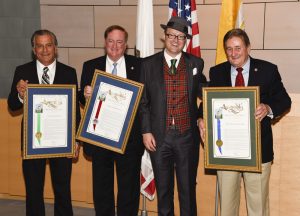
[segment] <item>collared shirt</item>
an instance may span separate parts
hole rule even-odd
[[[47,73],[50,79],[50,84],[53,84],[55,76],[56,70],[56,59],[54,62],[47,66],[45,66],[40,62],[37,60],[36,62],[38,78],[39,79],[39,83],[42,84],[42,79],[43,71],[44,67],[48,67],[49,71]]]
[[[164,51],[164,56],[169,67],[171,67],[171,60],[173,59],[177,59],[176,63],[175,65],[177,69],[182,53],[181,51],[175,58],[170,56],[166,51],[165,49]]]
[[[56,70],[56,60],[54,60],[54,62],[47,66],[45,66],[40,62],[37,60],[36,61],[37,72],[39,83],[40,84],[42,84],[42,79],[43,71],[44,67],[48,67],[49,71],[47,73],[50,79],[50,84],[53,84],[54,79]],[[18,98],[21,103],[23,103],[24,102],[22,98],[21,98],[19,94],[18,93]]]
[[[126,72],[126,68],[125,57],[123,56],[116,62],[117,64],[117,76],[124,77],[122,78],[127,78]],[[113,65],[114,61],[112,61],[107,55],[106,62],[106,72],[111,73],[112,73],[112,71],[114,67]]]
[[[248,59],[245,64],[244,64],[242,68],[243,68],[243,71],[242,72],[244,80],[245,86],[248,86],[249,77],[250,65],[250,59],[248,56]],[[234,68],[231,64],[231,79],[232,85],[234,88],[236,77],[238,72],[237,71],[235,66]],[[271,118],[272,120],[274,117],[271,107],[267,116]]]
[[[242,68],[243,68],[242,74],[244,79],[245,86],[248,86],[249,75],[250,65],[250,59],[248,56],[248,59],[245,64],[244,64]],[[231,65],[231,81],[233,88],[235,85],[235,83],[236,77],[238,73],[236,69],[237,68]]]

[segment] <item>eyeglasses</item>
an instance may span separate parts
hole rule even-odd
[[[166,36],[170,39],[175,39],[175,38],[179,40],[185,40],[186,38],[186,36],[184,35],[176,35],[165,33]]]

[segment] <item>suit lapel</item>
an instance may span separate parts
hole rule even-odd
[[[59,83],[59,76],[61,75],[60,72],[61,74],[60,69],[61,71],[60,66],[60,64],[57,60],[56,64],[56,68],[54,80],[53,79],[53,84]]]
[[[107,56],[106,55],[102,57],[99,59],[100,60],[96,62],[96,64],[95,68],[101,70],[102,71],[106,71],[106,58]]]
[[[254,75],[257,70],[255,62],[256,61],[252,58],[250,58],[250,62],[249,75],[248,86],[253,86],[257,85],[255,83],[255,77]]]
[[[227,61],[225,65],[223,66],[225,67],[224,70],[225,79],[226,83],[225,86],[233,86],[233,84],[231,78],[231,64]]]
[[[32,63],[32,71],[34,71],[34,74],[32,78],[32,80],[33,78],[32,83],[36,83],[39,84],[40,82],[39,81],[37,69],[37,63],[38,62],[34,61]]]
[[[157,76],[159,84],[158,88],[161,88],[157,90],[159,91],[157,92],[161,92],[164,99],[166,102],[166,93],[164,77],[164,70],[163,65],[165,60],[164,55],[164,51],[162,51],[158,57],[157,55],[158,59],[154,61],[155,65],[156,65],[156,69],[154,69],[154,73],[156,71],[158,73]]]
[[[193,81],[193,66],[192,62],[191,62],[189,57],[183,53],[182,53],[184,56],[184,60],[185,60],[187,76],[188,84],[189,100],[190,101],[192,101],[192,97]]]
[[[133,80],[138,80],[138,77],[136,77],[135,68],[131,61],[130,60],[127,55],[124,55],[125,59],[126,71],[126,75],[128,79]]]

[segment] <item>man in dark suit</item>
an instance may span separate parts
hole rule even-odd
[[[262,161],[262,173],[256,173],[229,171],[217,171],[220,192],[221,216],[239,216],[240,186],[241,177],[243,176],[245,186],[248,216],[266,216],[270,215],[269,210],[269,182],[271,170],[271,164],[273,160],[273,142],[271,124],[271,120],[279,117],[291,107],[291,100],[284,87],[277,66],[269,62],[250,57],[250,41],[245,31],[238,29],[234,29],[227,32],[223,41],[224,48],[228,61],[215,66],[210,69],[210,86],[214,87],[225,86],[259,86],[260,90],[260,103],[256,109],[255,116],[261,123],[261,139]],[[201,121],[201,135],[204,139],[203,121]]]
[[[95,210],[97,216],[115,216],[114,186],[114,162],[116,166],[116,173],[118,185],[117,206],[117,212],[118,216],[138,216],[140,191],[140,177],[141,159],[144,149],[141,136],[139,122],[136,117],[133,125],[126,148],[125,154],[123,155],[86,143],[84,145],[84,152],[92,158],[93,184],[93,195]],[[128,33],[122,26],[114,25],[107,28],[104,34],[105,42],[106,55],[95,59],[90,60],[84,63],[81,79],[81,83],[80,100],[82,104],[85,104],[87,98],[91,96],[93,90],[91,84],[95,69],[97,69],[138,82],[140,63],[136,57],[124,54],[127,46]]]
[[[27,88],[27,84],[72,84],[77,86],[77,77],[75,69],[61,63],[56,60],[57,52],[57,40],[55,35],[51,32],[47,30],[39,30],[33,33],[31,40],[33,53],[35,54],[36,60],[17,67],[15,72],[11,89],[8,99],[8,106],[13,111],[19,110],[23,108],[23,99]],[[26,216],[41,216],[45,215],[45,211],[43,195],[45,175],[46,159],[32,159],[28,160],[23,160],[22,164],[26,190]],[[72,165],[72,158],[61,157],[48,159],[50,167],[51,176],[55,199],[54,202],[54,214],[58,216],[69,216],[73,215],[72,209],[70,185]],[[80,119],[80,114],[78,106],[77,108],[76,118],[78,126]],[[76,143],[76,158],[78,155],[79,147]],[[48,76],[45,82],[44,76]]]
[[[145,84],[140,106],[141,125],[144,145],[150,153],[151,160],[153,167],[158,199],[158,214],[161,216],[174,215],[174,206],[173,202],[174,192],[174,166],[176,171],[180,206],[180,215],[187,216],[197,216],[196,201],[196,177],[199,155],[200,134],[197,124],[197,120],[200,114],[197,104],[197,97],[201,97],[201,83],[205,83],[206,79],[202,73],[204,64],[202,59],[186,53],[182,51],[186,43],[187,38],[192,38],[188,33],[188,23],[184,18],[178,17],[172,17],[166,25],[161,25],[165,32],[165,50],[144,59],[141,66],[141,77],[140,81]]]

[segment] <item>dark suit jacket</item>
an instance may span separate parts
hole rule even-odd
[[[81,79],[81,83],[80,85],[81,89],[79,93],[79,99],[81,104],[85,105],[84,90],[85,85],[91,85],[92,80],[95,70],[96,69],[106,71],[106,55],[84,62],[83,67]],[[131,131],[128,142],[126,147],[126,151],[138,151],[139,154],[143,154],[143,148],[144,150],[138,117],[136,117],[133,125]],[[128,55],[124,55],[125,59],[127,80],[128,79],[135,81],[138,81],[140,69],[140,60],[133,56]],[[100,148],[94,145],[84,144],[84,151],[88,156],[92,156],[93,152]]]
[[[142,133],[152,133],[156,139],[156,143],[160,144],[163,141],[166,129],[166,122],[167,104],[166,91],[164,79],[163,63],[164,59],[164,53],[163,51],[142,60],[141,71],[142,71],[140,80],[144,85],[144,89],[141,101],[139,115],[140,113]],[[182,54],[185,60],[188,83],[188,92],[189,110],[191,122],[191,126],[193,137],[195,144],[199,145],[200,139],[199,130],[197,124],[197,120],[200,116],[200,112],[197,105],[197,97],[201,97],[201,91],[202,83],[206,83],[206,79],[202,72],[204,65],[204,63],[202,59],[183,52]]]
[[[25,80],[23,81],[28,80],[28,84],[39,84],[39,82],[36,65],[36,61],[32,61],[23,65],[21,65],[16,68],[11,89],[10,93],[8,97],[8,104],[9,108],[13,111],[19,110],[19,109],[23,108],[23,103],[21,103],[18,97],[18,93],[16,87],[17,83],[22,79]],[[71,67],[61,63],[57,61],[56,65],[56,69],[55,76],[53,84],[71,84],[76,85],[76,93],[78,84],[77,81],[77,77],[75,69]],[[76,125],[78,129],[78,127],[80,120],[80,113],[78,100],[76,99]]]
[[[291,107],[291,100],[284,87],[277,66],[271,63],[258,59],[250,58],[250,66],[249,75],[248,86],[260,86],[260,102],[269,105],[274,115],[274,118],[278,118],[281,115]],[[273,160],[273,141],[271,125],[271,118],[266,116],[261,122],[261,134],[262,156],[262,162],[264,163],[269,162]],[[209,86],[215,87],[218,86],[232,86],[231,79],[231,66],[229,62],[227,62],[217,65],[211,68],[209,74],[210,78],[210,82]]]

